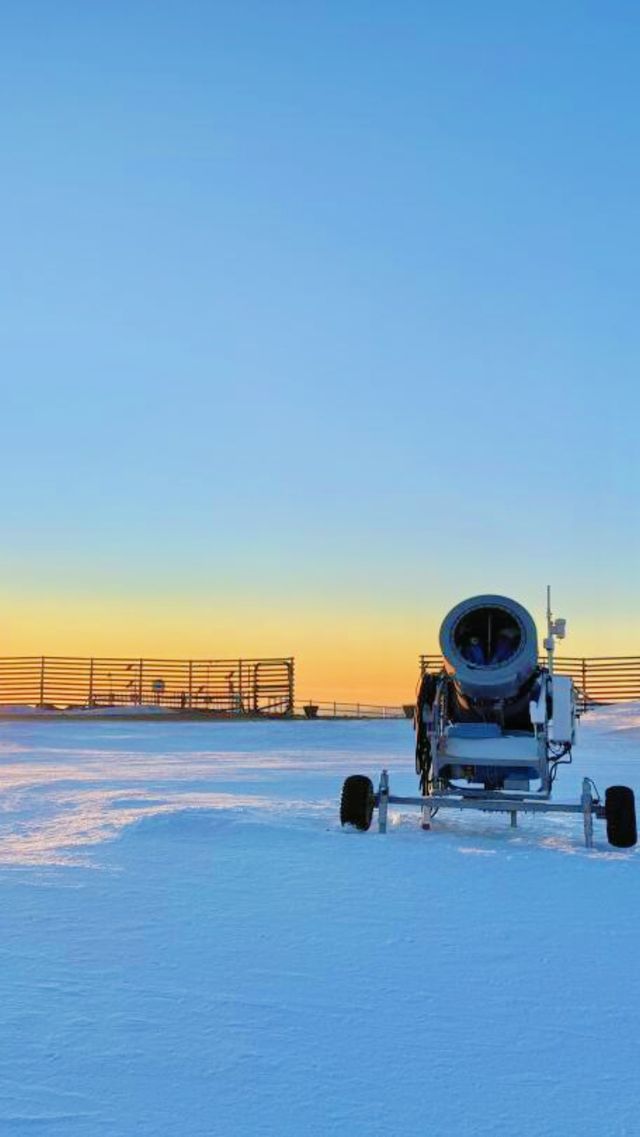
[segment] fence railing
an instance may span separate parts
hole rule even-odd
[[[217,714],[225,716],[260,715],[290,716],[296,713],[311,718],[400,718],[411,712],[409,707],[358,702],[330,701],[295,704],[295,667],[293,658],[197,660],[24,656],[0,658],[0,708],[16,705],[55,709],[75,707],[94,708],[160,708]],[[640,656],[617,657],[556,657],[555,666],[558,673],[570,675],[579,689],[584,705],[640,699]],[[443,662],[441,654],[428,654],[420,656],[420,672],[439,670]]]
[[[296,713],[312,719],[321,718],[396,719],[406,717],[407,713],[402,706],[382,705],[353,702],[324,701],[296,705]],[[412,715],[412,705],[407,712]]]
[[[555,657],[554,664],[557,673],[571,676],[580,692],[581,700],[585,706],[592,704],[640,700],[640,656],[600,657]],[[422,674],[426,671],[439,671],[443,664],[443,659],[440,654],[420,655],[420,669]],[[546,656],[540,658],[541,664],[546,662]]]
[[[0,705],[31,705],[41,708],[82,707],[93,708],[127,706],[132,708],[149,706],[196,711],[208,711],[226,715],[260,714],[291,715],[294,709],[294,658],[202,660],[95,658],[32,657],[0,657]]]

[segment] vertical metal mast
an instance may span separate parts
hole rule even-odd
[[[551,605],[551,586],[547,584],[547,637],[545,640],[544,645],[547,651],[548,669],[549,674],[553,676],[554,652],[554,629]]]

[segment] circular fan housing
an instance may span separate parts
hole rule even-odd
[[[450,611],[443,621],[440,631],[440,643],[446,670],[454,679],[459,690],[471,700],[491,701],[516,697],[538,666],[538,648],[536,627],[532,618],[524,607],[512,599],[497,595],[482,595],[463,601]]]

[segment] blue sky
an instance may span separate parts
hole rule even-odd
[[[20,620],[31,604],[73,604],[102,643],[95,603],[102,597],[117,632],[118,598],[134,599],[162,627],[163,611],[183,623],[186,653],[197,612],[236,611],[246,642],[241,608],[276,611],[291,653],[316,620],[335,621],[333,636],[359,641],[349,619],[397,631],[408,652],[433,645],[440,615],[462,596],[495,588],[540,605],[550,580],[583,650],[639,650],[638,432],[639,94],[640,10],[633,4],[186,3],[28,4],[4,3],[0,17],[3,176],[0,183],[3,412],[0,425],[0,490],[6,551],[0,581],[13,650],[32,647]],[[76,650],[44,613],[41,650]]]

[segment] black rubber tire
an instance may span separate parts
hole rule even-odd
[[[635,846],[637,842],[637,829],[634,792],[627,786],[611,786],[606,789],[605,796],[605,814],[608,840],[611,845],[618,848],[629,848]]]
[[[342,826],[349,824],[362,831],[367,831],[370,827],[373,815],[375,801],[373,784],[368,777],[361,775],[352,775],[345,780],[342,790],[340,806],[340,819]]]

